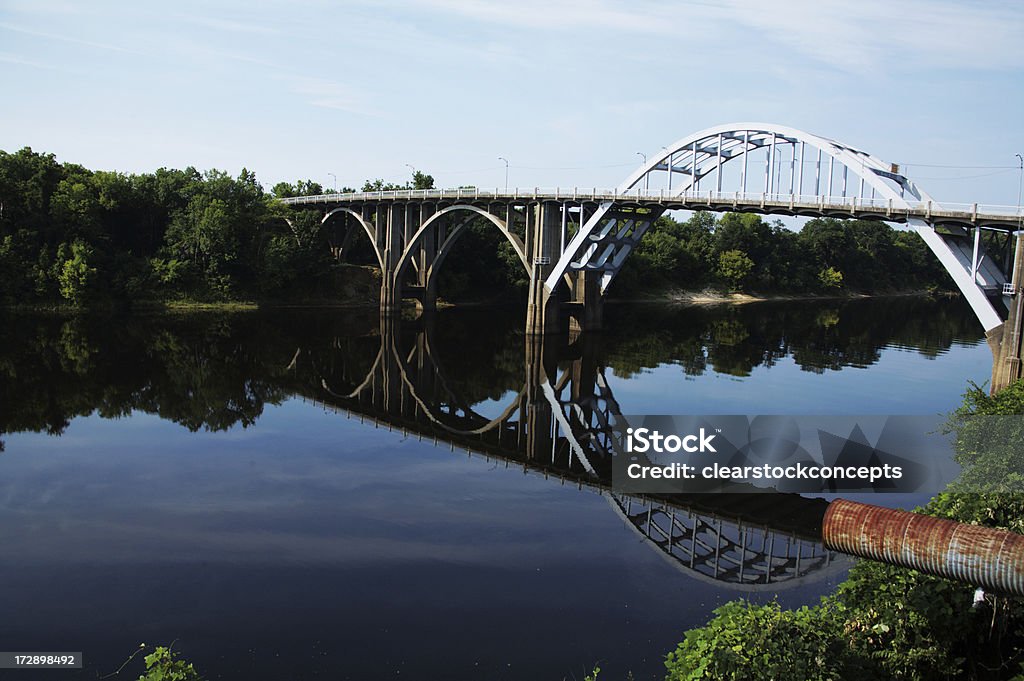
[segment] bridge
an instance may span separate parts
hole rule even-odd
[[[340,221],[345,235],[335,250],[342,257],[355,232],[366,232],[382,272],[381,311],[395,310],[409,297],[426,311],[436,306],[438,273],[455,242],[473,221],[486,220],[509,241],[530,280],[526,327],[527,334],[555,334],[570,320],[583,330],[601,328],[603,299],[624,263],[657,218],[671,209],[761,213],[775,215],[871,219],[904,224],[918,233],[952,278],[984,328],[994,357],[992,390],[1002,388],[1021,376],[1024,268],[1024,212],[1018,207],[939,203],[893,165],[855,147],[789,127],[758,123],[742,123],[707,128],[661,149],[614,189],[578,188],[491,190],[470,189],[348,193],[282,199],[286,204],[323,210],[323,221]]]

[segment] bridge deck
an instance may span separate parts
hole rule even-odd
[[[285,198],[281,202],[290,205],[327,205],[451,201],[506,203],[549,201],[568,203],[597,203],[612,202],[620,205],[640,207],[648,206],[671,210],[706,210],[718,212],[736,211],[817,217],[837,217],[878,219],[895,222],[905,222],[911,219],[922,219],[934,225],[951,224],[979,226],[1006,231],[1024,230],[1024,208],[1008,206],[907,201],[907,206],[896,205],[893,200],[855,196],[849,197],[807,195],[703,191],[672,192],[664,189],[619,191],[585,188],[485,190],[477,188],[408,190],[328,194]]]

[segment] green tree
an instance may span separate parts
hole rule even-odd
[[[744,283],[754,267],[754,262],[742,251],[733,249],[719,253],[717,272],[718,276],[729,286],[730,290],[737,291],[742,290]]]
[[[411,188],[414,189],[434,189],[434,179],[431,175],[425,174],[417,170],[413,174]]]
[[[57,277],[59,286],[60,294],[73,305],[81,305],[86,302],[91,292],[92,285],[96,277],[97,271],[90,263],[93,256],[93,250],[86,244],[80,241],[75,241],[68,247],[63,243],[58,251],[59,272]]]
[[[826,289],[840,289],[843,285],[843,273],[832,267],[827,267],[819,272],[818,280],[822,287]]]

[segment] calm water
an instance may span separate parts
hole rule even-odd
[[[11,316],[0,319],[0,600],[0,650],[83,650],[86,671],[52,673],[55,678],[92,678],[113,672],[138,645],[171,642],[211,678],[286,679],[444,678],[455,679],[579,678],[597,662],[609,678],[660,678],[663,658],[688,628],[704,623],[716,606],[737,596],[798,606],[831,591],[848,565],[800,535],[804,501],[782,510],[736,501],[681,502],[669,510],[693,529],[693,544],[670,555],[645,517],[654,506],[602,491],[601,420],[614,413],[939,413],[955,408],[968,381],[988,381],[992,359],[969,309],[960,301],[906,299],[672,310],[656,306],[609,308],[605,333],[530,344],[520,332],[521,311],[450,310],[432,319],[381,325],[376,314],[335,311],[114,318]],[[754,541],[771,547],[773,575],[757,574],[757,559],[728,567],[728,545]]]

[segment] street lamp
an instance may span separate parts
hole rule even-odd
[[[674,170],[673,168],[674,164],[674,152],[671,151],[665,146],[660,147],[668,153],[666,162],[667,178],[667,188],[670,192],[672,188],[672,177]]]
[[[647,162],[647,156],[642,152],[637,151],[636,154],[641,156],[643,165],[646,166]],[[645,174],[645,191],[649,189],[649,172]]]
[[[331,176],[333,180],[333,192],[337,194],[337,187],[336,176],[334,173],[328,172],[327,174]]]
[[[505,162],[505,190],[507,194],[508,188],[508,180],[509,166],[509,162],[506,158],[502,157],[498,157],[498,160]]]
[[[1015,154],[1019,161],[1019,179],[1018,196],[1017,205],[1018,211],[1020,213],[1022,189],[1024,189],[1024,157],[1019,153]]]

